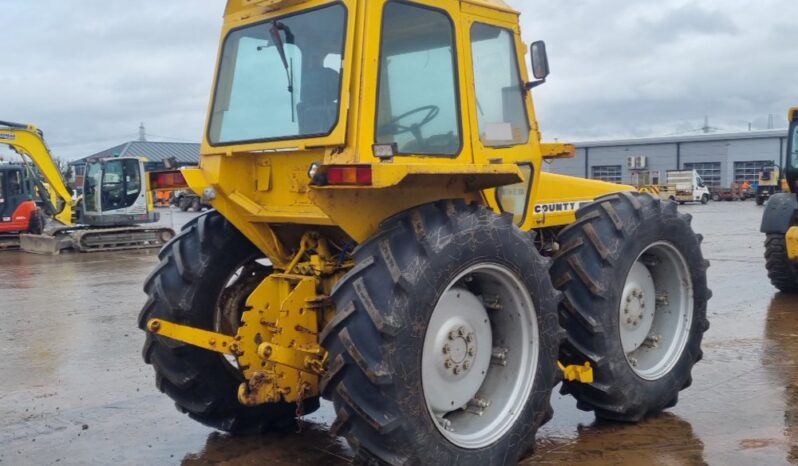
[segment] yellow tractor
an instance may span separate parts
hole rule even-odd
[[[788,117],[790,121],[784,179],[787,185],[783,192],[775,194],[770,198],[766,206],[761,229],[762,233],[766,234],[766,265],[770,279],[773,285],[781,291],[788,293],[798,293],[798,107],[790,109]]]
[[[216,209],[192,221],[160,254],[161,262],[144,286],[149,297],[139,319],[147,334],[143,358],[155,368],[158,388],[176,401],[178,408],[201,423],[229,432],[248,432],[288,423],[318,408],[320,397],[332,401],[337,416],[331,431],[348,439],[358,461],[394,464],[511,464],[533,445],[536,430],[551,417],[550,392],[559,381],[580,407],[608,420],[637,421],[675,405],[680,391],[689,386],[707,322],[707,266],[689,216],[678,212],[676,204],[618,185],[545,173],[544,162],[574,155],[573,146],[542,143],[531,93],[550,74],[545,45],[538,41],[529,48],[535,80],[529,80],[517,12],[501,0],[228,0],[217,72],[199,168],[182,171],[189,185]]]

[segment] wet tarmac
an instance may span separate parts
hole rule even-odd
[[[153,370],[141,361],[142,332],[135,325],[144,296],[140,287],[158,259],[154,251],[44,257],[3,250],[0,259],[0,465],[88,464],[231,465],[347,464],[349,451],[343,442],[327,433],[334,414],[328,404],[307,419],[300,434],[293,430],[254,437],[233,438],[204,427],[177,412],[170,400],[155,390]],[[578,411],[572,398],[554,395],[555,418],[538,433],[536,452],[523,460],[523,465],[774,465],[798,463],[798,298],[779,295],[769,284],[764,268],[762,237],[757,231],[762,210],[750,202],[683,207],[695,216],[694,227],[706,236],[704,251],[713,264],[708,276],[715,295],[708,308],[712,325],[704,340],[705,359],[694,368],[694,385],[683,393],[679,404],[669,412],[636,425],[597,423],[592,415]],[[179,213],[164,222],[178,227],[192,216]]]

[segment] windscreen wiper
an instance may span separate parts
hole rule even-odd
[[[289,64],[285,49],[285,42],[290,44],[294,42],[294,36],[289,27],[282,23],[277,21],[273,21],[270,30],[270,36],[277,49],[285,69],[288,81],[288,91],[291,97],[291,112],[292,122],[295,122],[295,97],[294,88],[293,61]],[[286,41],[284,42],[280,33],[283,30],[286,36]]]

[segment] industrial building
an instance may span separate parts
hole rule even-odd
[[[577,151],[575,158],[555,161],[546,167],[547,171],[568,175],[620,183],[643,184],[653,184],[664,183],[667,171],[695,169],[710,187],[729,187],[733,181],[739,183],[745,180],[754,183],[763,167],[783,166],[787,147],[787,130],[767,130],[736,133],[695,135],[637,139],[582,142],[576,143]]]

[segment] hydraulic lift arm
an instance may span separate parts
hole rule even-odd
[[[65,225],[72,225],[73,211],[76,205],[76,201],[69,189],[43,138],[43,133],[34,126],[0,121],[0,144],[6,144],[21,156],[30,160],[39,170],[55,196],[63,202],[63,208],[54,215],[55,219]]]

